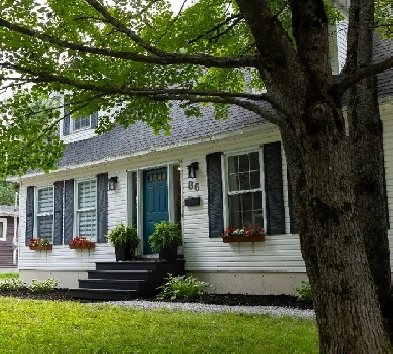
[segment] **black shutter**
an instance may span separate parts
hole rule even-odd
[[[64,111],[63,126],[63,135],[69,135],[70,133],[70,116],[66,107],[64,107]]]
[[[208,204],[209,226],[209,237],[220,237],[222,234],[224,229],[223,212],[223,198],[222,181],[221,158],[221,152],[206,155],[207,167],[208,197]]]
[[[98,113],[96,112],[91,115],[91,128],[95,129],[96,128],[98,127]]]
[[[64,203],[64,244],[69,244],[73,238],[74,224],[74,180],[65,180]]]
[[[268,234],[272,235],[285,233],[285,214],[284,209],[283,186],[282,160],[281,155],[281,142],[275,142],[270,144],[264,145],[264,155],[265,177],[266,204],[267,220],[266,230]]]
[[[287,173],[288,189],[288,202],[289,206],[290,226],[290,234],[294,234],[298,233],[298,226],[297,219],[295,215],[295,209],[294,211],[295,205],[295,198],[290,177],[289,172]]]
[[[106,243],[107,241],[106,237],[108,228],[108,217],[107,213],[108,203],[108,173],[102,173],[97,175],[97,243]]]
[[[33,186],[29,186],[28,188],[27,186],[26,205],[26,226],[25,241],[26,245],[28,245],[31,238],[33,238],[34,220],[34,192],[35,188]]]
[[[55,181],[54,184],[54,228],[53,245],[63,245],[63,199],[64,181]]]

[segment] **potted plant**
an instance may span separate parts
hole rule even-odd
[[[110,243],[115,247],[116,261],[121,261],[132,260],[132,257],[137,249],[139,244],[140,240],[137,234],[137,230],[135,226],[127,226],[120,224],[115,227],[108,235],[107,237]]]
[[[178,244],[181,240],[181,232],[180,225],[166,221],[167,222],[156,223],[154,226],[155,230],[149,237],[149,242],[152,249],[159,252],[159,260],[173,260],[177,258],[177,248]]]
[[[73,238],[70,243],[69,246],[70,249],[88,249],[95,248],[95,243],[85,237],[78,236],[74,238]]]
[[[52,245],[47,238],[31,238],[29,242],[29,248],[32,250],[52,250]]]
[[[241,228],[228,227],[222,235],[223,243],[242,242],[260,242],[265,241],[265,230],[260,227],[253,226],[249,228],[245,227]]]

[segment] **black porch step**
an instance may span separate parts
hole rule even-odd
[[[155,260],[135,260],[131,261],[111,262],[96,262],[96,270],[155,270],[157,267],[157,261]]]
[[[77,288],[68,289],[71,293],[72,297],[82,299],[105,300],[109,300],[118,301],[135,299],[139,296],[139,292],[135,290],[126,290],[104,289]]]
[[[96,270],[88,271],[88,279],[102,279],[125,280],[147,280],[152,273],[152,270],[141,269],[139,270]]]
[[[100,289],[104,289],[127,290],[134,290],[142,292],[148,290],[149,283],[144,280],[133,280],[125,279],[127,280],[111,279],[79,279],[79,288]]]

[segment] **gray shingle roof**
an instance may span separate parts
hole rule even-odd
[[[19,207],[17,206],[12,206],[0,205],[0,216],[5,215],[18,215]]]
[[[116,126],[113,130],[107,133],[87,139],[69,143],[59,164],[59,167],[81,164],[101,159],[112,157],[125,156],[133,152],[144,150],[154,147],[171,145],[183,141],[218,134],[243,128],[254,125],[267,123],[260,116],[237,106],[231,106],[229,114],[229,118],[225,120],[215,120],[212,107],[203,108],[203,117],[198,118],[192,117],[186,117],[183,112],[177,105],[171,111],[172,123],[172,132],[170,136],[162,134],[158,135],[154,135],[152,129],[143,122],[137,122],[133,125],[125,129],[120,126]]]
[[[203,118],[188,118],[177,105],[171,110],[172,126],[172,133],[169,137],[162,134],[155,136],[152,129],[142,122],[138,122],[126,129],[118,125],[111,131],[102,135],[70,143],[67,147],[58,166],[62,167],[82,164],[106,158],[126,156],[132,153],[154,147],[165,146],[189,140],[231,131],[260,124],[267,123],[256,114],[236,106],[231,106],[228,120],[215,120],[212,107],[203,109]],[[373,61],[380,61],[392,55],[393,51],[393,41],[380,39],[380,35],[376,33],[374,39]],[[378,76],[378,88],[380,97],[393,96],[393,69],[386,71]]]

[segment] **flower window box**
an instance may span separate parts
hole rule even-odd
[[[52,250],[52,245],[45,245],[41,246],[37,245],[29,245],[30,250],[40,250],[38,251],[45,250]]]
[[[69,245],[70,250],[71,249],[81,249],[79,250],[87,249],[91,250],[89,249],[95,248],[95,244],[93,241],[89,240],[85,237],[82,237],[78,236],[73,239]]]
[[[29,246],[30,250],[34,250],[38,251],[45,250],[45,251],[52,250],[52,244],[50,244],[49,240],[45,238],[31,238],[29,242]]]
[[[222,236],[222,239],[224,243],[247,242],[261,242],[265,241],[265,232],[263,228],[256,227],[246,228],[237,229],[232,227],[228,227],[224,232]]]

